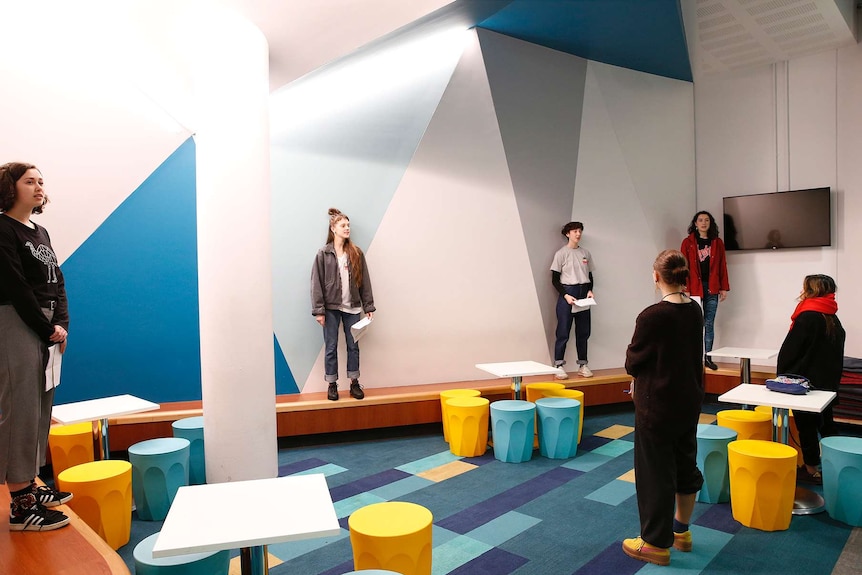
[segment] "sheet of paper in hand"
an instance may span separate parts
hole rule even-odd
[[[586,310],[590,307],[596,305],[596,301],[592,298],[584,298],[582,299],[576,299],[575,303],[572,307],[572,313],[578,313]]]

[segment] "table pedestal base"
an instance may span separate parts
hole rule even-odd
[[[242,575],[267,575],[268,571],[268,555],[266,546],[255,546],[251,547],[244,547],[240,549],[240,555],[241,571]]]
[[[819,513],[825,511],[825,502],[822,496],[813,491],[806,488],[797,486],[794,499],[794,506],[792,512],[793,515],[807,515]]]

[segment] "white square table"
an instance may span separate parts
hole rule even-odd
[[[751,383],[750,359],[755,359],[766,360],[778,356],[778,350],[757,348],[729,347],[723,347],[721,348],[712,350],[708,355],[712,356],[733,357],[739,358],[740,362],[740,368],[741,384],[747,384]]]
[[[516,361],[512,362],[475,364],[475,367],[499,377],[511,377],[514,385],[514,399],[521,399],[521,385],[522,377],[529,376],[555,374],[560,373],[562,368],[550,366],[533,361]]]
[[[735,403],[745,405],[766,405],[772,407],[773,417],[773,440],[788,444],[789,410],[821,413],[837,396],[835,392],[819,390],[812,390],[803,395],[795,395],[771,391],[763,385],[749,384],[742,384],[717,397],[720,402]],[[793,515],[804,515],[818,513],[824,509],[824,500],[820,495],[806,488],[797,487],[794,502]]]
[[[88,400],[53,406],[51,418],[64,425],[89,421],[93,422],[94,441],[97,447],[96,454],[100,459],[109,459],[110,451],[108,431],[108,418],[112,417],[155,410],[159,409],[160,405],[128,394]]]
[[[276,478],[185,486],[179,488],[152,551],[153,557],[157,558],[241,548],[241,568],[243,575],[264,575],[268,571],[266,545],[290,541],[339,535],[341,530],[324,474],[312,474]]]

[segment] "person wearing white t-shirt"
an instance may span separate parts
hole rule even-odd
[[[375,310],[370,277],[364,254],[350,239],[350,223],[348,217],[335,208],[329,208],[330,223],[326,245],[318,251],[311,273],[312,314],[323,329],[325,348],[324,364],[325,370],[325,380],[328,384],[328,399],[334,401],[339,399],[337,382],[338,376],[338,365],[337,350],[339,325],[343,324],[347,348],[347,375],[350,380],[350,396],[356,399],[364,399],[364,392],[359,382],[359,347],[353,336],[350,328],[360,320],[363,311],[370,320]]]
[[[591,333],[591,311],[588,307],[575,313],[572,309],[576,299],[593,298],[593,260],[589,251],[579,245],[584,228],[583,223],[574,221],[567,223],[561,231],[568,243],[555,253],[551,267],[553,284],[559,295],[556,304],[557,327],[554,354],[554,365],[559,368],[566,364],[565,355],[573,323],[575,328],[575,339],[579,368],[577,373],[583,377],[592,377],[594,373],[588,368],[587,343]],[[555,376],[559,379],[567,379],[568,375],[562,372]]]

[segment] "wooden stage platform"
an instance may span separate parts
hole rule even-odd
[[[365,400],[353,400],[344,389],[338,402],[328,401],[324,392],[277,396],[275,404],[278,437],[287,437],[433,423],[441,421],[439,392],[447,389],[464,388],[476,389],[491,401],[512,398],[511,381],[507,379],[483,380],[388,388],[366,388]],[[45,533],[9,533],[7,512],[0,511],[0,574],[29,575],[130,575],[121,558],[66,506],[60,506],[72,519],[71,526]],[[125,416],[109,420],[111,452],[121,452],[140,440],[172,436],[171,424],[178,419],[202,414],[201,401],[164,404],[156,411]],[[575,375],[561,384],[585,392],[585,407],[629,402],[631,398],[622,391],[628,389],[631,378],[620,369],[595,370],[593,378],[585,379]],[[718,371],[706,371],[705,387],[708,394],[721,394],[739,384],[739,366],[735,364],[721,364]],[[755,369],[752,373],[752,381],[759,384],[772,375]],[[553,380],[546,376],[524,377],[522,384]],[[8,508],[8,493],[4,488],[0,497],[0,510]]]

